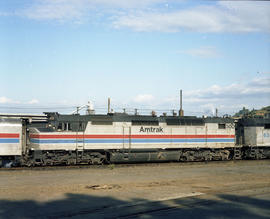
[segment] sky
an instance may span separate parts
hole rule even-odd
[[[136,107],[142,115],[155,110],[159,113],[179,109],[179,90],[183,89],[183,107],[186,115],[212,115],[217,107],[220,117],[224,114],[233,114],[243,108],[256,109],[270,105],[270,1],[201,1],[173,0],[31,0],[0,0],[0,113],[38,113],[46,111],[58,111],[62,113],[70,113],[77,107],[91,101],[97,112],[106,112],[107,98],[110,96],[113,110],[120,113],[124,107],[131,112]]]

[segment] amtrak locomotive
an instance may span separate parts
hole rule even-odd
[[[231,118],[208,117],[204,118],[181,116],[130,115],[125,113],[109,113],[105,115],[92,114],[86,115],[75,114],[71,115],[64,115],[57,113],[45,113],[44,119],[40,121],[30,118],[17,118],[0,117],[0,165],[20,165],[25,166],[48,165],[100,164],[104,163],[181,161],[200,161],[242,159],[259,159],[270,158],[270,119],[256,118],[244,118],[237,121]]]

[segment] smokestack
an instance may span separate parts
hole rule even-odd
[[[180,90],[180,105],[179,116],[184,116],[184,112],[182,106],[182,90]]]
[[[110,107],[110,96],[108,99],[108,114],[109,114],[111,110]]]
[[[215,116],[218,117],[218,109],[216,108]]]

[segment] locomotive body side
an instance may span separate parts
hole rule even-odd
[[[30,136],[29,141],[30,139],[30,144],[29,146],[30,150],[39,150],[43,151],[52,150],[76,150],[76,140],[81,138],[82,135],[83,137],[83,133],[70,132],[66,131],[61,132],[53,131],[47,132],[49,131],[40,130],[37,128],[30,128]]]
[[[215,118],[210,118],[204,119],[192,117],[193,118],[139,116],[121,115],[106,115],[102,117],[100,115],[88,116],[71,115],[67,116],[55,115],[56,120],[51,121],[51,128],[38,128],[32,127],[30,130],[30,146],[31,150],[37,152],[46,158],[46,152],[52,157],[54,153],[67,154],[64,156],[68,157],[67,153],[72,156],[72,160],[80,155],[83,162],[91,162],[93,156],[103,159],[113,160],[117,162],[118,158],[122,161],[130,161],[129,157],[144,157],[139,161],[149,161],[154,160],[148,158],[154,156],[152,153],[162,152],[165,156],[174,152],[174,156],[173,160],[180,160],[181,154],[189,150],[195,150],[197,155],[200,159],[204,159],[200,149],[206,149],[214,156],[222,156],[228,159],[230,151],[222,152],[227,155],[220,155],[218,149],[233,148],[235,144],[235,133],[233,120],[229,119]],[[55,157],[54,160],[62,160]],[[212,153],[211,150],[217,150]],[[78,158],[75,162],[79,162]]]
[[[83,143],[83,149],[92,150],[100,149],[103,150],[110,150],[115,149],[119,150],[124,149],[163,149],[186,148],[218,148],[233,147],[235,143],[235,136],[234,123],[230,121],[221,123],[215,122],[208,119],[208,121],[200,125],[169,125],[165,122],[159,122],[155,124],[148,125],[143,123],[134,125],[130,122],[116,121],[109,124],[96,124],[91,121],[88,122],[84,131],[70,131],[66,130],[46,132],[48,131],[41,131],[35,128],[31,129],[30,140],[31,144],[31,148],[42,150],[76,150],[79,143]]]
[[[0,119],[0,166],[5,164],[6,163],[14,162],[17,156],[22,156],[23,146],[22,124],[22,122],[20,119],[0,118]]]
[[[239,139],[241,139],[240,144],[242,144],[244,152],[244,157],[248,159],[257,159],[270,158],[270,119],[262,118],[244,118],[238,121],[239,125],[238,123],[239,129]]]
[[[265,147],[269,147],[270,145],[270,129],[267,129],[264,127],[259,126],[261,127],[246,127],[244,128],[245,136],[245,145],[250,146]]]

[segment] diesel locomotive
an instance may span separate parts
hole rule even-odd
[[[26,118],[18,118],[0,117],[0,166],[34,166],[116,163],[153,162],[176,161],[201,161],[243,159],[261,159],[270,158],[270,119],[262,118],[244,118],[236,120],[232,118],[210,117],[203,118],[188,116],[181,116],[131,115],[124,113],[92,114],[86,115],[73,114],[65,115],[54,112],[46,113],[44,120],[37,120]]]

